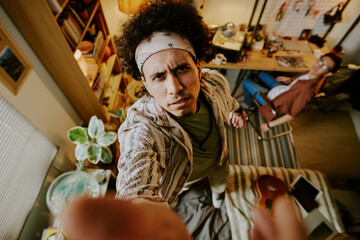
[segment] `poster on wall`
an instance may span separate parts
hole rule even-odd
[[[11,39],[9,35],[0,24],[0,79],[4,84],[12,93],[16,95],[19,91],[25,80],[30,72],[32,67],[29,61],[28,61],[12,39]]]

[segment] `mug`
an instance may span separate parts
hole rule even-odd
[[[227,62],[227,58],[223,55],[225,54],[220,53],[216,54],[214,59],[211,61],[217,65],[225,64]]]

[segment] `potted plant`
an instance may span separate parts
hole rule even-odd
[[[70,141],[76,144],[75,152],[75,156],[78,161],[76,164],[78,170],[83,170],[85,165],[84,164],[84,160],[88,159],[89,162],[93,164],[98,164],[99,162],[106,163],[111,163],[113,158],[113,154],[109,148],[109,146],[115,142],[117,138],[117,134],[112,131],[106,131],[103,121],[95,116],[92,116],[90,120],[88,128],[80,127],[79,126],[71,128],[68,132],[68,137]]]

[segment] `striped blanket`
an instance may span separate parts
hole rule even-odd
[[[233,240],[240,239],[250,239],[250,233],[252,225],[251,220],[251,207],[257,202],[257,198],[254,184],[258,177],[263,174],[267,174],[275,176],[284,181],[290,192],[290,183],[300,174],[302,175],[313,183],[313,185],[322,190],[322,195],[317,200],[319,204],[319,210],[324,216],[335,228],[338,232],[344,232],[344,228],[341,221],[339,213],[325,176],[321,172],[305,169],[290,169],[275,167],[277,168],[248,166],[230,165],[230,172],[227,184],[227,193],[225,198],[225,202],[230,223]],[[296,205],[300,216],[306,217],[307,213],[300,205]]]

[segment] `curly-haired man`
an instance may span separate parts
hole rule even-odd
[[[211,46],[207,28],[197,10],[186,1],[163,1],[153,3],[132,18],[125,24],[122,35],[116,41],[119,56],[125,71],[143,82],[147,93],[128,110],[126,120],[119,129],[119,138],[121,155],[118,163],[117,192],[117,199],[131,199],[135,201],[151,201],[159,204],[176,206],[176,210],[188,223],[189,229],[193,236],[203,239],[210,239],[223,230],[225,235],[219,235],[221,239],[227,239],[230,233],[226,219],[215,227],[208,225],[213,220],[209,213],[211,208],[214,215],[221,211],[214,211],[213,206],[225,210],[225,204],[221,201],[225,187],[227,156],[227,148],[225,126],[231,123],[236,127],[243,127],[245,115],[239,104],[230,94],[230,89],[225,77],[215,70],[201,69],[199,60],[205,56]],[[190,210],[190,205],[200,209],[208,208],[209,211]],[[203,196],[207,201],[198,202],[198,196]],[[194,224],[194,218],[200,219]],[[200,227],[203,231],[199,234]],[[210,226],[207,230],[204,226]]]
[[[229,95],[229,87],[224,77],[218,72],[201,68],[199,62],[210,46],[206,28],[196,10],[190,4],[179,2],[154,3],[133,17],[125,27],[123,35],[117,41],[120,56],[126,70],[145,84],[147,94],[136,102],[128,111],[127,119],[119,128],[119,137],[121,152],[118,166],[119,172],[117,179],[117,199],[84,199],[69,205],[61,217],[68,234],[78,240],[113,239],[232,239],[224,201],[219,203],[218,198],[224,190],[224,178],[227,155],[225,132],[225,124],[232,124],[237,127],[242,127],[245,116],[238,103]],[[282,218],[273,218],[265,210],[255,207],[253,211],[254,227],[252,231],[253,239],[289,239],[300,240],[305,239],[303,227],[296,215],[295,209],[290,199],[283,197],[273,203],[273,214]],[[177,202],[175,209],[187,224],[187,229],[180,217],[168,208]],[[212,206],[217,205],[218,209]]]

